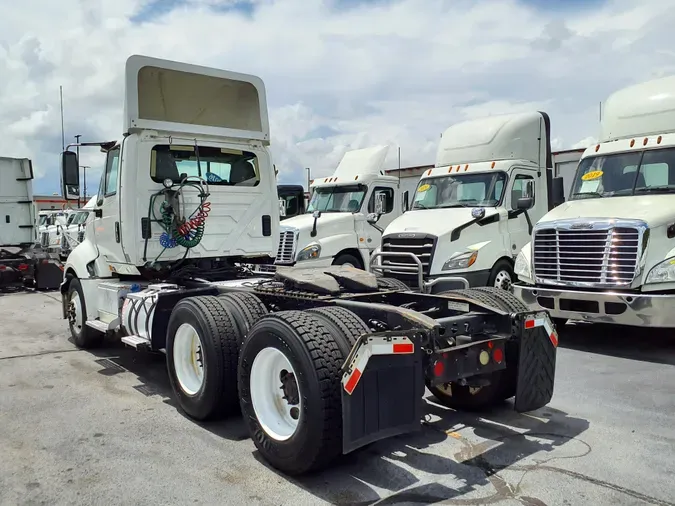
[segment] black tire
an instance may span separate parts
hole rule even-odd
[[[217,419],[238,412],[237,366],[239,348],[242,338],[233,316],[226,306],[214,296],[199,296],[183,299],[177,303],[170,316],[167,329],[166,358],[170,382],[180,409],[193,418],[199,420]],[[176,332],[185,323],[190,324],[196,331],[200,339],[203,359],[204,379],[200,388],[193,394],[184,391],[178,380],[174,360],[174,347]]]
[[[458,289],[440,292],[436,295],[446,295],[455,294],[475,301],[483,305],[491,306],[500,311],[510,312],[508,305],[498,298],[493,294],[489,292],[479,290],[475,288],[470,288],[468,289]]]
[[[82,328],[77,328],[73,318],[68,317],[71,335],[76,346],[85,349],[94,348],[100,346],[105,337],[104,333],[98,331],[86,325],[87,317],[87,312],[86,303],[81,283],[79,279],[73,276],[68,286],[67,299],[68,302],[67,309],[70,310],[70,302],[73,296],[79,297],[80,304],[82,315]]]
[[[384,277],[378,277],[377,279],[378,287],[383,290],[387,291],[392,290],[400,290],[409,291],[412,289],[402,281],[394,278]]]
[[[353,255],[346,253],[338,255],[332,263],[332,265],[344,265],[349,264],[359,269],[363,269],[363,265],[361,260],[357,258]]]
[[[344,308],[335,306],[327,306],[308,310],[307,312],[316,315],[328,329],[336,340],[342,354],[343,359],[346,359],[354,345],[361,335],[370,332],[370,329],[363,320],[354,313]]]
[[[500,272],[506,272],[510,276],[511,284],[517,280],[511,262],[505,259],[501,259],[495,264],[491,270],[490,275],[488,279],[487,286],[495,287],[496,279]],[[499,288],[506,290],[510,289],[510,284],[509,286],[500,286]]]
[[[268,313],[267,309],[260,299],[253,294],[244,292],[234,292],[217,296],[218,301],[226,307],[233,316],[243,342],[251,327],[261,318]]]
[[[340,368],[343,362],[342,354],[336,341],[316,314],[298,311],[283,311],[265,316],[253,326],[241,350],[239,364],[239,390],[242,413],[256,447],[263,457],[275,468],[290,475],[297,475],[322,469],[342,453],[341,379]],[[296,430],[288,439],[281,440],[271,437],[263,428],[253,407],[251,395],[251,371],[254,360],[262,350],[269,347],[282,351],[295,370],[302,402]]]
[[[503,289],[490,286],[488,287],[476,287],[475,290],[481,291],[492,295],[501,301],[505,307],[508,307],[510,313],[514,313],[525,312],[529,311],[528,307],[512,293]]]

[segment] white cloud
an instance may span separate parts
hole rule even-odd
[[[61,146],[58,87],[63,84],[67,143],[78,133],[86,140],[115,139],[121,135],[123,61],[131,54],[145,54],[257,74],[265,80],[268,93],[274,157],[283,182],[305,182],[305,167],[311,167],[315,177],[330,173],[346,150],[381,143],[391,143],[388,165],[394,167],[399,145],[404,166],[433,162],[440,133],[452,123],[476,116],[534,108],[550,113],[555,149],[586,146],[597,132],[598,103],[616,88],[675,71],[670,44],[675,15],[675,0],[652,0],[636,4],[627,0],[613,0],[548,13],[531,0],[496,0],[477,3],[436,0],[395,0],[344,5],[337,0],[253,0],[254,8],[245,12],[231,8],[246,2],[230,0],[115,0],[63,0],[57,3],[44,0],[26,0],[4,6],[0,24],[0,155],[32,157],[39,177],[36,187],[56,191],[58,156]],[[81,163],[94,167],[86,177],[94,182],[102,160],[99,152],[85,151]]]

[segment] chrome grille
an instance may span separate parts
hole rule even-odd
[[[277,264],[290,264],[294,263],[295,244],[295,239],[296,235],[294,231],[290,230],[291,231],[281,231],[278,249],[275,262]]]
[[[420,261],[423,268],[423,274],[425,277],[429,275],[432,258],[436,240],[436,236],[423,235],[415,237],[408,237],[390,236],[382,239],[381,251],[384,253],[388,252],[399,253],[413,253]],[[404,270],[397,270],[396,267],[416,267],[417,265],[413,258],[399,257],[387,257],[385,253],[380,260],[384,276],[396,278],[404,282],[412,288],[417,288],[418,278],[417,273]]]
[[[559,227],[542,228],[535,231],[533,256],[534,272],[538,281],[550,284],[617,286],[615,287],[630,285],[635,276],[641,251],[642,234],[639,228],[619,226],[601,226],[580,230]]]

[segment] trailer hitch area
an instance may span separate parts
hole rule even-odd
[[[347,453],[376,441],[420,429],[425,387],[422,363],[424,353],[420,345],[422,335],[416,330],[365,333],[354,345],[342,368],[343,374],[341,384],[343,431],[343,453]]]

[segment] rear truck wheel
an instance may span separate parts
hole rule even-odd
[[[218,295],[217,300],[229,310],[234,319],[234,321],[238,328],[240,336],[243,340],[254,323],[264,316],[268,313],[267,309],[260,299],[254,294],[243,292],[235,292]]]
[[[410,291],[410,287],[409,287],[402,281],[394,278],[384,277],[377,277],[378,288],[385,290],[399,290]]]
[[[363,269],[362,262],[353,255],[344,253],[346,254],[339,254],[336,258],[332,263],[332,265],[341,265],[354,267],[359,269]]]
[[[492,269],[489,276],[487,286],[499,288],[505,290],[509,290],[515,279],[513,267],[508,260],[502,259],[495,264]]]
[[[87,313],[86,304],[81,283],[78,278],[72,277],[68,287],[66,313],[72,338],[76,346],[86,349],[98,346],[103,342],[104,334],[86,325],[87,317]]]
[[[198,296],[184,299],[178,302],[170,315],[167,331],[166,356],[169,378],[179,406],[189,416],[198,420],[215,419],[237,413],[238,407],[237,374],[238,352],[242,337],[234,317],[227,307],[214,296]]]
[[[370,332],[370,329],[362,319],[357,316],[353,312],[341,307],[333,306],[314,308],[307,311],[307,312],[317,316],[334,337],[342,354],[343,360],[345,360],[361,335]]]
[[[297,475],[323,468],[340,455],[342,450],[341,368],[343,357],[335,338],[315,313],[296,311],[283,311],[265,316],[252,327],[241,349],[239,361],[239,390],[242,414],[248,425],[251,436],[258,451],[275,468],[290,475]]]

